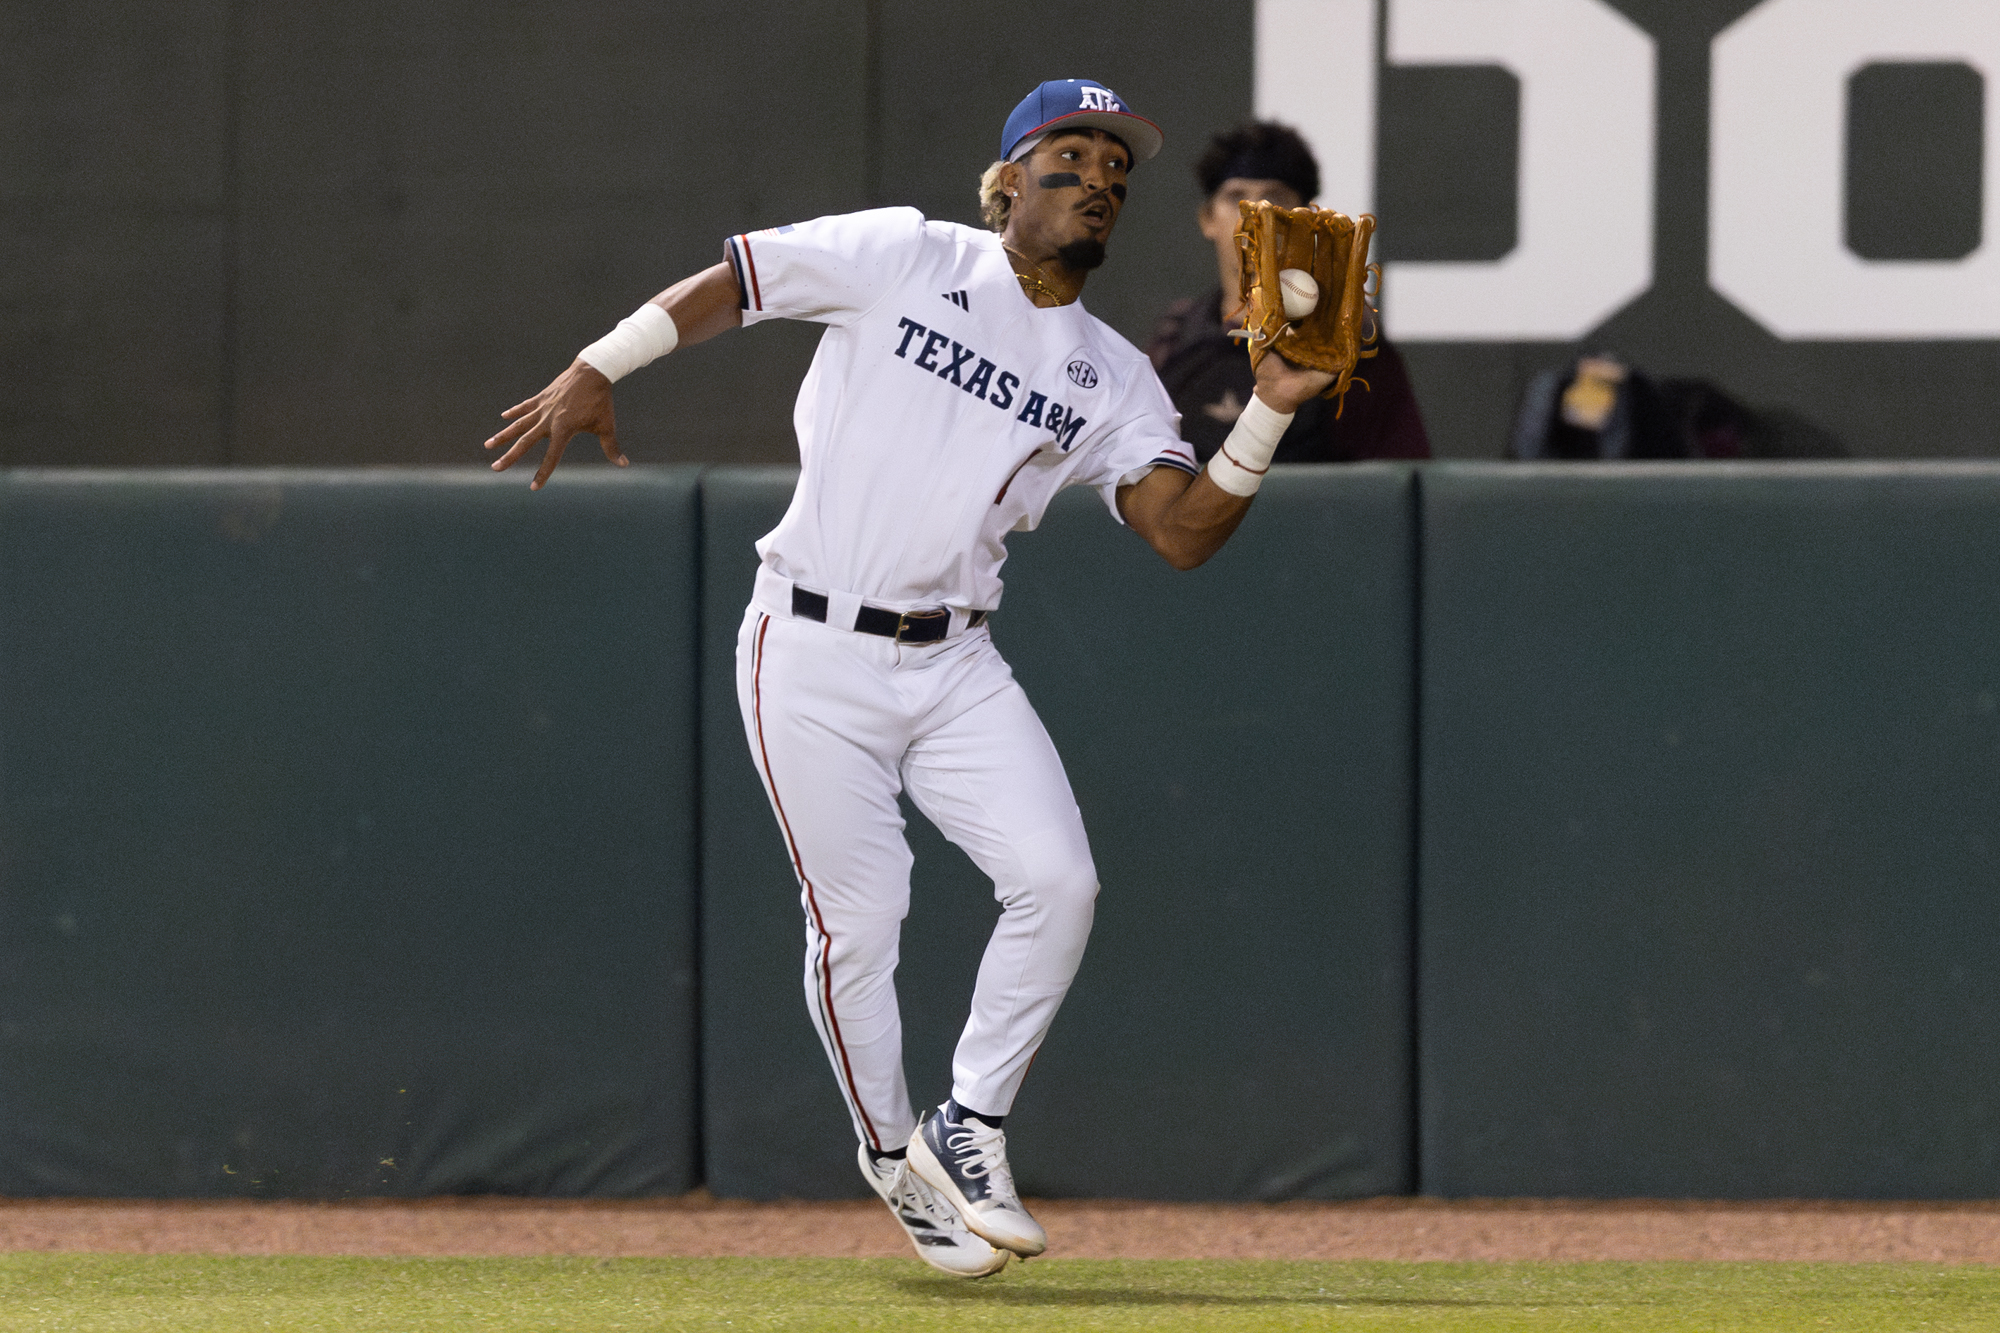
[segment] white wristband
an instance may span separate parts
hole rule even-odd
[[[1208,475],[1215,485],[1231,494],[1247,497],[1255,494],[1268,470],[1277,445],[1294,418],[1294,414],[1280,414],[1253,393],[1248,404],[1238,418],[1231,432],[1207,466]]]
[[[671,316],[662,308],[649,302],[624,319],[607,335],[583,349],[578,355],[580,359],[597,369],[614,383],[635,370],[673,351],[678,344],[678,330]]]

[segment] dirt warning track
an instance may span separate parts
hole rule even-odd
[[[1030,1203],[1050,1234],[1050,1257],[1194,1259],[1549,1261],[1630,1260],[2000,1263],[2000,1201],[1955,1203],[1435,1200],[1381,1199],[1347,1203],[1191,1204],[1067,1200]],[[695,1195],[671,1199],[618,1201],[463,1198],[326,1202],[0,1200],[0,1250],[399,1256],[496,1255],[863,1257],[906,1255],[908,1243],[880,1205],[870,1202],[753,1204]]]

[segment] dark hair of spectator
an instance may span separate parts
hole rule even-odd
[[[1194,167],[1204,198],[1212,197],[1225,181],[1236,178],[1283,181],[1309,203],[1320,193],[1319,171],[1315,158],[1300,135],[1290,127],[1273,122],[1251,122],[1216,135]]]

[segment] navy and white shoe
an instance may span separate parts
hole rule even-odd
[[[957,1212],[909,1169],[906,1160],[873,1157],[866,1144],[861,1144],[857,1153],[864,1176],[890,1209],[912,1241],[919,1257],[936,1269],[955,1276],[974,1278],[989,1276],[1002,1270],[1011,1256],[1009,1250],[997,1249],[969,1230]]]
[[[1027,1259],[1045,1252],[1046,1232],[1024,1208],[1017,1195],[1006,1156],[1004,1133],[969,1116],[965,1121],[948,1120],[943,1106],[925,1116],[907,1148],[910,1169],[954,1207],[970,1230],[994,1246]]]

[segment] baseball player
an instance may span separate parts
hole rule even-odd
[[[1229,441],[1201,468],[1179,436],[1175,411],[1146,357],[1079,303],[1125,205],[1131,168],[1159,152],[1163,134],[1100,82],[1074,79],[1042,83],[1006,117],[999,155],[979,183],[985,231],[889,207],[728,237],[724,261],[667,289],[586,350],[544,391],[502,414],[512,422],[486,443],[505,470],[545,437],[549,441],[532,486],[545,484],[572,436],[591,432],[619,465],[610,385],[649,360],[738,326],[787,317],[826,326],[794,408],[803,471],[787,514],[756,546],[761,562],[737,643],[737,685],[747,738],[798,881],[806,919],[806,1001],[857,1132],[859,1166],[929,1263],[948,1273],[979,1278],[1045,1249],[1046,1234],[1018,1200],[1006,1154],[1003,1121],[1080,963],[1099,883],[1079,812],[1055,748],[990,635],[1008,533],[1034,529],[1056,491],[1082,484],[1178,569],[1214,555],[1245,515],[1293,412],[1332,379],[1268,355]],[[993,880],[1001,912],[979,968],[946,1102],[918,1119],[906,1089],[894,975],[912,865],[897,804],[902,792]]]

